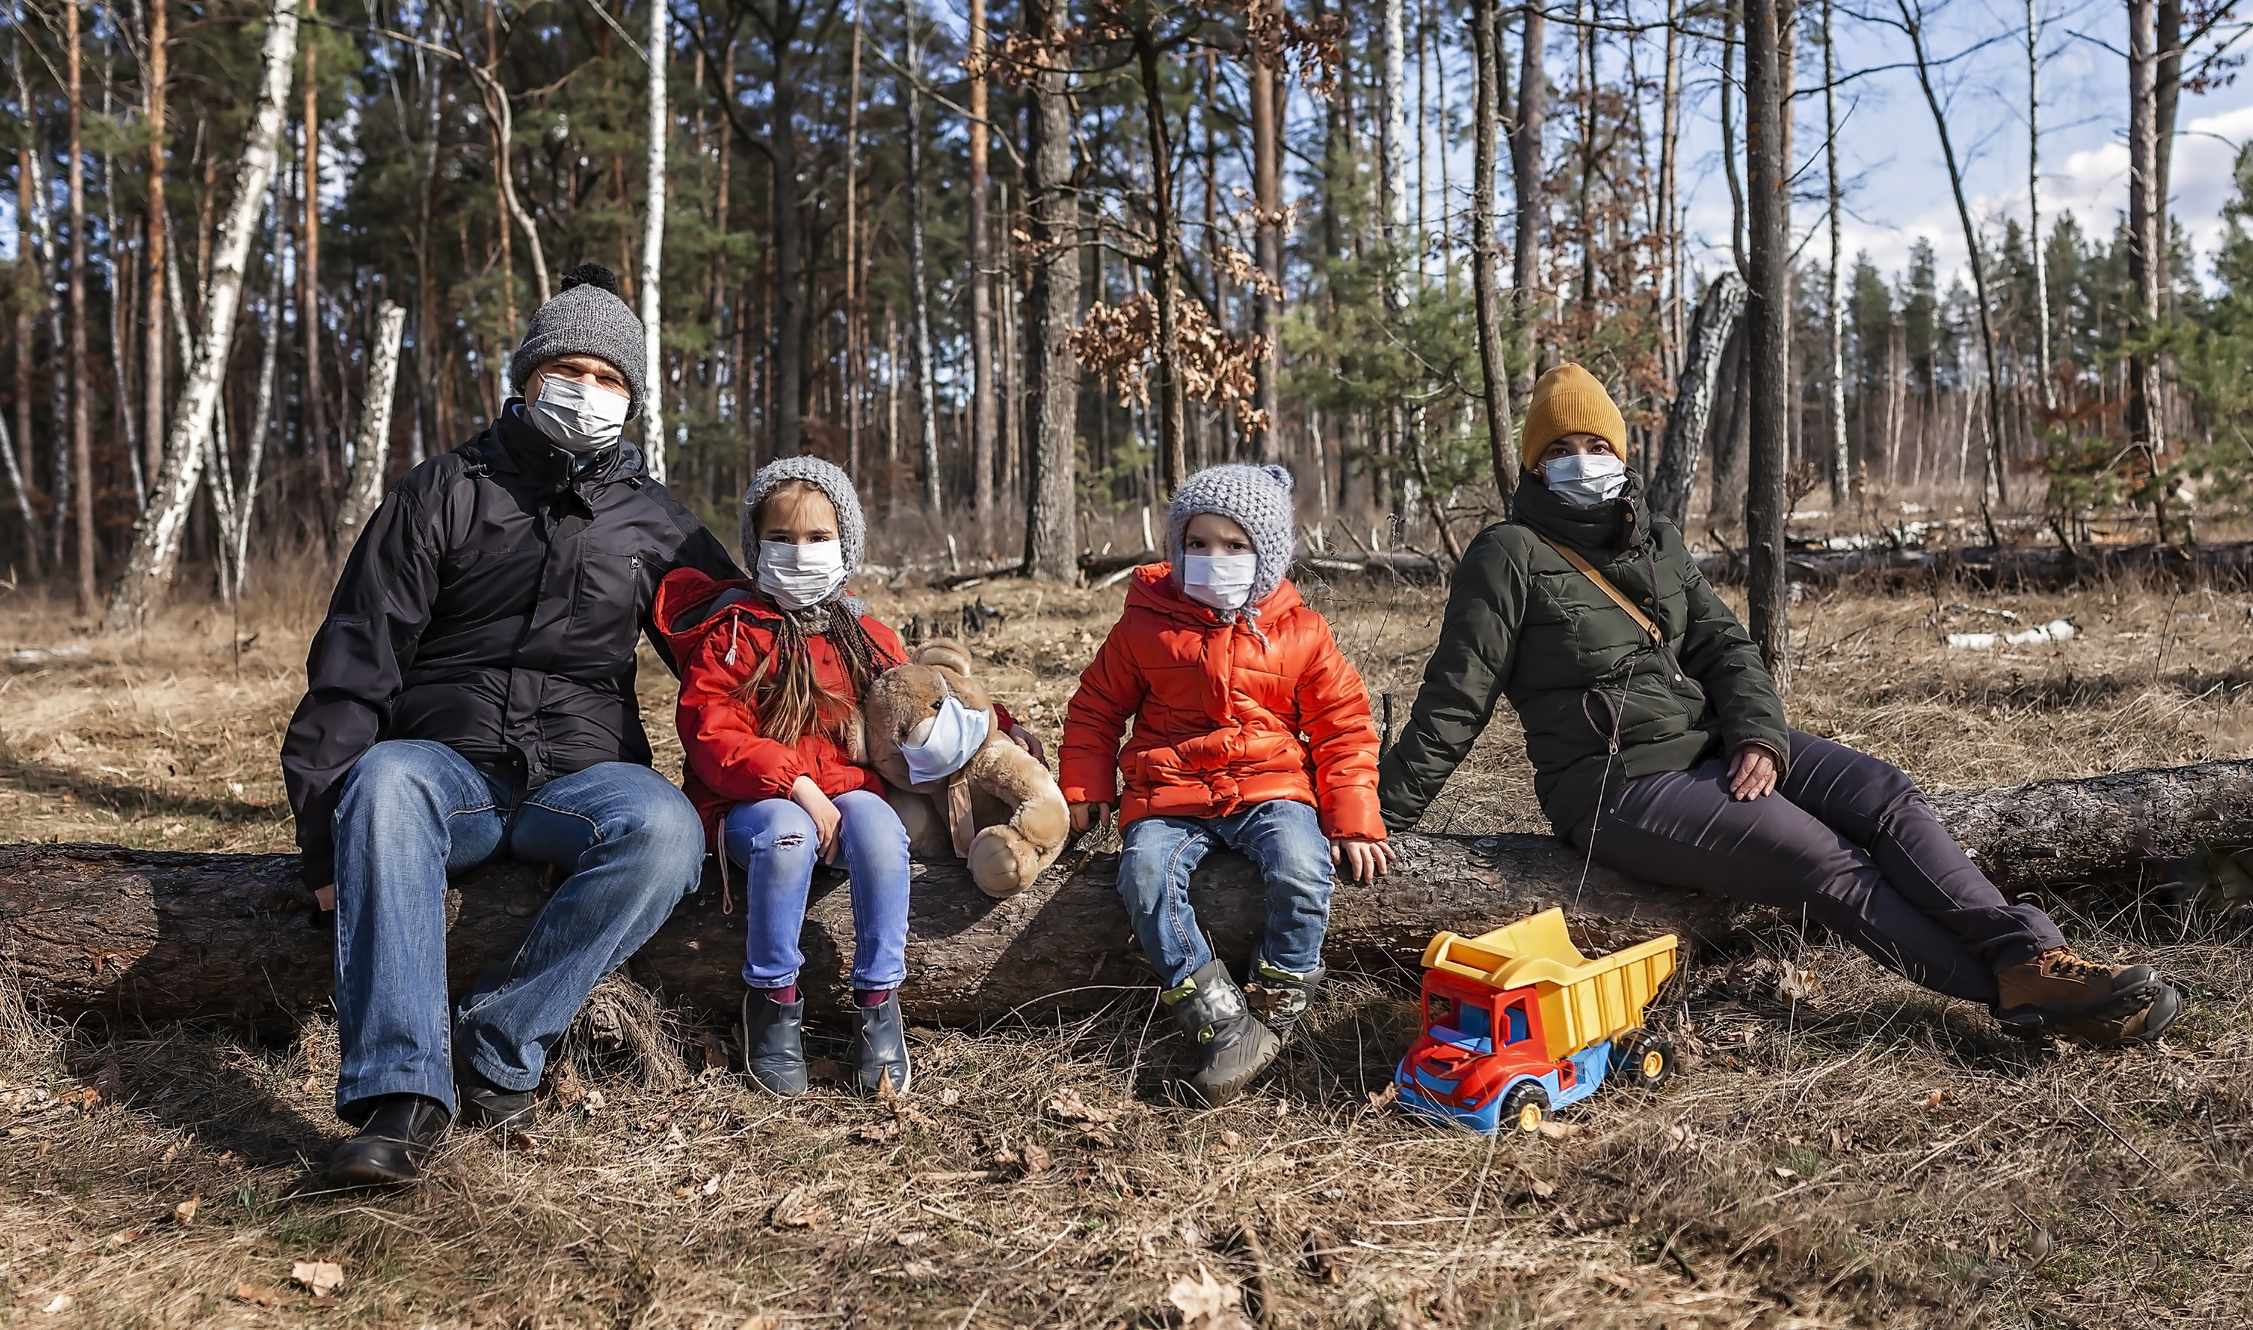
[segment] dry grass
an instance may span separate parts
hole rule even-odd
[[[0,1321],[29,1325],[326,1324],[1103,1326],[1183,1324],[1166,1290],[1200,1268],[1237,1285],[1275,1326],[2243,1325],[2253,1320],[2252,961],[2227,940],[2151,936],[2157,914],[2068,915],[2067,930],[2097,955],[2151,954],[2183,981],[2191,1012],[2160,1049],[2102,1056],[2030,1049],[1999,1038],[1985,1013],[1926,996],[1824,940],[1775,931],[1683,974],[1651,1014],[1689,1050],[1686,1073],[1655,1099],[1609,1092],[1562,1116],[1560,1135],[1492,1141],[1423,1127],[1372,1105],[1411,1029],[1399,990],[1341,983],[1275,1075],[1241,1105],[1206,1114],[1166,1106],[1160,1088],[1186,1052],[1139,994],[1086,1021],[918,1033],[916,1093],[891,1104],[828,1090],[782,1105],[704,1063],[700,1047],[617,993],[567,1050],[539,1131],[507,1141],[467,1132],[450,1141],[428,1186],[398,1197],[323,1194],[316,1169],[342,1130],[327,1109],[336,1060],[332,1027],[310,1022],[294,1040],[248,1044],[219,1029],[53,1032],[0,1001]],[[2245,597],[2121,589],[2059,597],[1830,595],[1800,607],[1799,723],[1867,747],[1945,788],[2253,751]],[[0,661],[0,835],[193,848],[284,849],[289,827],[273,760],[316,609],[310,602],[246,609],[238,658],[233,618],[176,611],[161,632],[121,647],[78,636],[36,607],[0,617],[11,648],[87,647],[81,654]],[[977,642],[1002,695],[1035,728],[1054,735],[1074,675],[1116,613],[1120,592],[1044,591],[1004,582],[949,593],[879,592],[880,613],[933,621],[978,598],[1010,616]],[[1405,710],[1439,617],[1432,591],[1308,587],[1376,693]],[[1541,829],[1513,727],[1498,722],[1431,816],[1457,830]],[[1951,600],[2080,623],[2075,641],[2011,654],[1945,650],[1938,632],[1981,620]],[[337,1261],[348,1280],[330,1309],[288,1280],[296,1261]],[[677,763],[665,675],[650,667],[643,692],[662,763]],[[1774,998],[1775,959],[1816,970],[1825,995],[1791,1007]]]

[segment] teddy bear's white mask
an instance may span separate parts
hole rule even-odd
[[[935,713],[910,729],[907,739],[900,744],[900,753],[906,763],[912,783],[919,785],[947,777],[960,770],[983,745],[988,731],[989,719],[986,711],[967,708],[950,690]]]

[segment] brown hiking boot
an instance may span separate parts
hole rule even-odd
[[[2083,1018],[2060,1023],[2050,1031],[2060,1040],[2096,1048],[2146,1042],[2158,1038],[2180,1013],[2181,999],[2172,986],[2161,983],[2147,1002],[2122,1009],[2108,1016]]]
[[[1998,995],[1992,1011],[2008,1030],[2023,1037],[2067,1036],[2067,1029],[2093,1028],[2111,1022],[2123,1023],[2152,1009],[2163,986],[2149,965],[2110,966],[2083,960],[2063,946],[1997,973]]]

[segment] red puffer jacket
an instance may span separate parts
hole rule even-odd
[[[795,779],[804,774],[831,797],[859,788],[883,793],[882,779],[861,761],[857,721],[849,727],[852,749],[815,729],[789,747],[762,734],[754,707],[734,693],[773,650],[779,611],[749,581],[716,579],[689,567],[667,574],[657,590],[653,615],[680,666],[682,685],[676,720],[686,757],[683,785],[702,817],[711,847],[718,850],[720,821],[736,803],[787,797]],[[807,642],[819,684],[838,695],[859,702],[843,660],[825,635]],[[906,653],[893,629],[866,614],[861,618],[882,666],[904,662]]]
[[[1062,791],[1070,803],[1118,801],[1121,826],[1149,815],[1219,818],[1256,803],[1280,799],[1314,805],[1326,835],[1379,841],[1387,838],[1376,795],[1377,738],[1362,680],[1336,647],[1328,625],[1285,580],[1258,608],[1256,634],[1242,617],[1224,626],[1212,609],[1186,598],[1173,580],[1169,564],[1154,564],[1135,572],[1123,614],[1087,668],[1069,705],[1061,751]],[[1120,738],[1130,717],[1134,732],[1121,753]]]

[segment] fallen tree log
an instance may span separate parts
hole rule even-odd
[[[0,845],[0,966],[31,1006],[57,1017],[158,1021],[216,1017],[249,1026],[281,1027],[328,1000],[332,983],[330,935],[314,924],[293,856],[192,855],[84,845]],[[1723,899],[1652,888],[1590,864],[1564,843],[1542,836],[1412,836],[1399,838],[1404,861],[1395,874],[1369,887],[1341,882],[1334,899],[1327,960],[1338,971],[1409,976],[1434,931],[1481,931],[1555,904],[1565,906],[1585,947],[1606,950],[1671,930],[1693,944],[1725,937],[1734,909]],[[910,982],[901,995],[911,1019],[947,1023],[987,1021],[1017,1011],[1088,1010],[1150,982],[1113,889],[1116,855],[1072,853],[1032,888],[1010,901],[988,901],[954,864],[917,864],[911,901]],[[2006,892],[2155,885],[2168,864],[2211,845],[2253,843],[2253,762],[2224,762],[1935,796],[1934,807]],[[742,916],[723,915],[711,886],[689,899],[629,967],[634,975],[698,1017],[726,1017],[741,991]],[[450,893],[449,969],[457,988],[506,955],[546,896],[541,872],[502,865],[462,877]],[[1206,861],[1191,894],[1222,955],[1240,963],[1258,930],[1261,893],[1248,861],[1227,853]],[[818,881],[804,936],[808,995],[835,1002],[852,952],[849,902],[840,879]]]
[[[2055,590],[2107,579],[2128,577],[2173,584],[2243,586],[2253,583],[2253,541],[2195,546],[2187,550],[2170,544],[2086,545],[2070,550],[2061,546],[1935,546],[1922,548],[1787,551],[1787,574],[1791,580],[1826,586],[1855,576],[1871,576],[1892,585],[1943,575],[1999,590]],[[1698,555],[1697,564],[1711,581],[1741,583],[1745,567],[1740,550]]]

